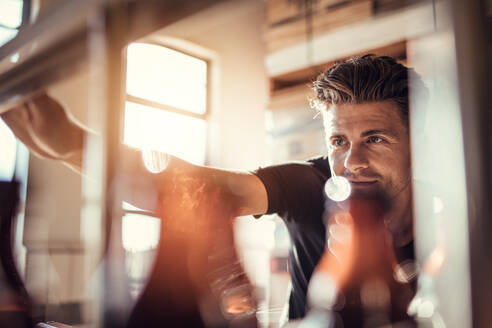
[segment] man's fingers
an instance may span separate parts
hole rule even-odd
[[[23,105],[12,109],[2,115],[1,117],[4,122],[21,141],[25,142],[29,137],[30,122],[29,122],[27,110],[26,106],[23,103]]]
[[[21,105],[16,107],[9,110],[1,115],[2,120],[8,125],[10,126],[15,124],[16,126],[20,124],[19,123],[23,121],[25,116],[27,115],[25,112],[26,109],[24,104]]]
[[[26,104],[28,118],[30,121],[32,126],[35,131],[42,130],[44,123],[47,119],[53,120],[57,117],[55,117],[49,113],[50,109],[50,106],[45,104],[46,103],[39,98],[29,100]]]
[[[46,93],[43,93],[36,96],[29,101],[32,109],[32,114],[34,119],[43,119],[48,116],[54,119],[64,119],[68,115],[63,106],[59,102],[52,98]]]
[[[49,150],[44,149],[41,142],[38,139],[33,125],[35,120],[32,115],[33,111],[29,102],[27,102],[1,115],[1,117],[6,124],[20,141],[33,152],[41,157],[50,158],[56,158]]]
[[[35,105],[32,101],[28,101],[25,105],[26,110],[25,111],[25,119],[29,121],[32,124],[36,122],[36,119],[38,115],[36,115],[36,113],[38,110],[35,106]]]
[[[16,137],[26,144],[27,143],[31,140],[31,138],[27,130],[22,121],[19,117],[15,116],[3,117],[2,115],[2,118],[6,125],[9,127]]]

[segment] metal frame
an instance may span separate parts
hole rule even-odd
[[[186,116],[203,120],[207,119],[208,115],[207,111],[203,114],[199,114],[191,112],[172,106],[153,101],[138,97],[126,94],[126,100],[132,102],[143,105],[160,109],[177,114]]]
[[[489,327],[492,320],[492,313],[489,309],[492,302],[492,262],[490,258],[492,243],[490,236],[492,232],[492,208],[490,200],[492,196],[492,138],[491,91],[490,37],[486,28],[485,0],[472,1],[450,0],[435,3],[436,31],[417,41],[417,61],[424,61],[431,79],[431,98],[429,102],[424,97],[414,96],[411,112],[412,151],[414,175],[420,180],[414,186],[414,203],[417,255],[423,266],[418,294],[420,300],[427,300],[433,307],[430,325],[437,327]],[[426,320],[426,315],[421,315],[422,320]]]
[[[46,12],[34,23],[22,29],[18,35],[0,48],[0,114],[5,111],[28,98],[34,93],[45,88],[54,83],[70,76],[87,67],[88,53],[88,47],[90,28],[89,24],[91,17],[102,12],[109,12],[118,8],[125,8],[128,13],[127,25],[130,27],[124,37],[126,45],[184,17],[223,0],[173,0],[169,1],[159,0],[87,0],[85,1],[60,1]],[[19,54],[19,60],[15,63],[10,62],[10,57],[15,54]]]
[[[492,195],[492,117],[490,92],[492,85],[491,75],[492,71],[492,66],[490,62],[490,29],[486,29],[490,24],[491,17],[487,17],[487,1],[482,0],[470,1],[451,0],[452,19],[456,44],[457,69],[460,101],[462,115],[463,135],[465,146],[465,160],[468,200],[469,248],[471,284],[472,316],[473,327],[481,328],[489,327],[492,320],[492,313],[489,308],[492,303],[492,262],[489,257],[492,252],[492,207],[491,203]]]

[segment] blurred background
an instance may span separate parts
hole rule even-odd
[[[425,263],[435,249],[444,249],[443,263],[426,285],[422,301],[426,305],[421,312],[436,327],[484,327],[490,315],[480,309],[492,293],[485,274],[491,270],[484,257],[491,245],[485,240],[490,226],[486,200],[489,195],[487,132],[486,66],[480,66],[490,54],[489,40],[486,36],[491,9],[488,2],[469,3],[419,0],[232,0],[214,1],[131,43],[124,57],[126,78],[123,143],[137,148],[161,150],[195,163],[234,169],[253,170],[267,165],[309,158],[326,152],[321,118],[309,107],[310,81],[336,61],[355,55],[370,53],[392,56],[421,74],[429,90],[430,97],[413,94],[411,103],[412,145],[415,184],[416,244],[419,263]],[[99,235],[99,230],[85,220],[88,210],[84,178],[59,163],[31,156],[0,120],[0,179],[9,180],[14,176],[21,182],[21,205],[15,221],[14,257],[28,292],[36,302],[35,313],[42,318],[79,326],[90,326],[94,253],[87,245]],[[260,218],[241,217],[236,220],[235,229],[237,249],[256,291],[259,303],[258,319],[263,327],[278,327],[289,293],[287,259],[290,241],[282,220],[274,215]],[[131,296],[137,297],[150,272],[159,238],[159,220],[127,203],[122,203],[121,244],[124,250],[126,274],[131,282]],[[0,59],[5,67],[19,62],[19,53],[1,52],[23,27],[54,13],[62,14],[67,1],[41,0],[0,0]],[[78,120],[98,132],[101,128],[90,109],[100,95],[90,87],[100,73],[96,64],[90,70],[80,70],[49,85],[48,93],[67,107]],[[94,51],[94,42],[86,51]],[[433,303],[431,312],[426,299]]]

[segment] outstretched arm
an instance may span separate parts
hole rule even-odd
[[[43,93],[35,96],[27,102],[0,115],[3,120],[10,128],[19,140],[25,144],[31,152],[43,158],[57,160],[69,166],[79,172],[81,171],[84,136],[89,131],[79,123],[54,99]]]
[[[160,191],[169,190],[170,186],[182,183],[184,178],[187,182],[191,178],[198,180],[214,188],[219,188],[227,193],[231,193],[237,201],[237,215],[264,214],[267,209],[267,195],[263,183],[254,175],[248,172],[233,171],[195,165],[172,156],[168,156],[169,161],[168,166],[163,172],[156,174],[149,172],[143,164],[142,154],[139,150],[123,146],[123,169],[125,176],[129,177],[127,186],[124,196],[125,200],[141,208],[148,208],[148,200],[145,194],[141,192],[146,185],[141,182],[151,183],[150,188]],[[34,97],[25,103],[0,115],[13,132],[32,152],[41,157],[58,161],[70,167],[76,171],[81,173],[85,138],[92,132],[74,119],[62,105],[48,95],[43,93]]]

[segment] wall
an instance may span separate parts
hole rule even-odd
[[[218,53],[218,58],[213,64],[218,65],[219,79],[218,101],[212,109],[213,120],[217,125],[217,138],[219,149],[218,156],[212,159],[213,163],[221,167],[239,169],[254,169],[265,162],[265,140],[264,111],[268,98],[268,82],[264,66],[264,46],[261,36],[264,12],[263,1],[235,0],[223,3],[171,25],[156,33],[157,36],[178,38],[186,40]]]

